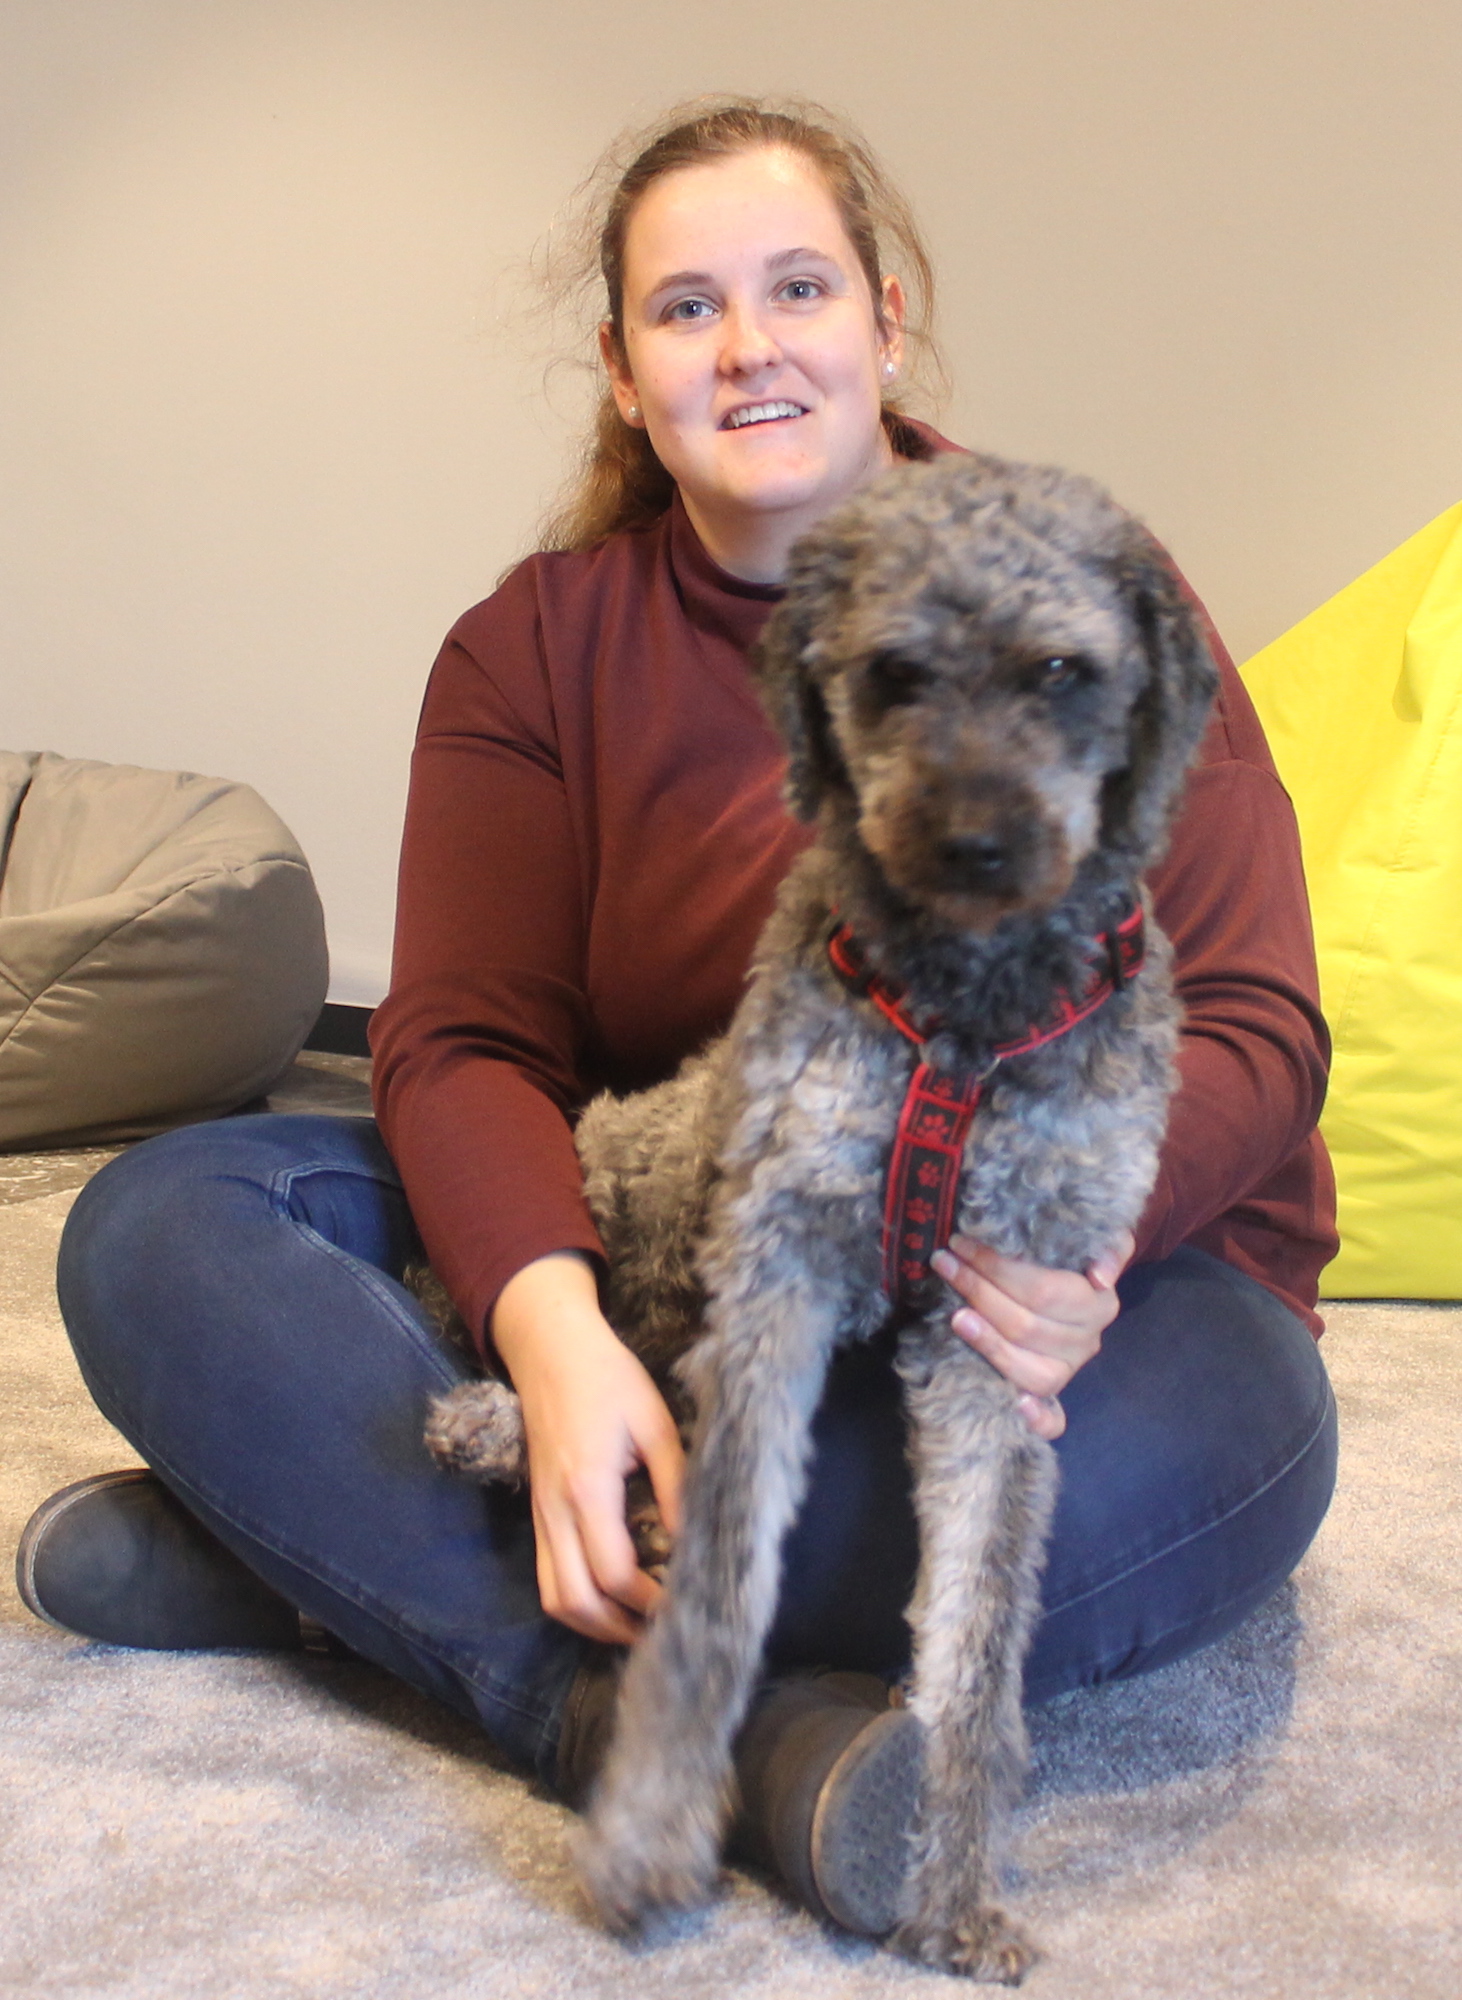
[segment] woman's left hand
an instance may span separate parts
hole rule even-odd
[[[999,1255],[988,1247],[958,1236],[932,1259],[933,1267],[966,1303],[952,1314],[952,1329],[1020,1391],[1019,1408],[1031,1430],[1047,1440],[1060,1436],[1067,1424],[1058,1398],[1076,1372],[1098,1353],[1104,1331],[1118,1313],[1115,1283],[1134,1251],[1134,1237],[1125,1231],[1121,1239],[1084,1273],[1056,1271]]]

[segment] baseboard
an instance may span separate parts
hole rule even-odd
[[[351,1056],[368,1056],[370,1052],[367,1037],[368,1026],[374,1010],[368,1007],[326,1002],[304,1045],[307,1050]]]

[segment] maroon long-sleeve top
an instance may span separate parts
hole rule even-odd
[[[401,863],[392,989],[373,1019],[376,1110],[431,1259],[470,1325],[481,1331],[502,1284],[537,1256],[567,1248],[602,1254],[583,1199],[569,1121],[596,1089],[628,1090],[660,1080],[728,1023],[779,880],[808,836],[781,801],[782,753],[756,694],[747,655],[779,591],[735,579],[711,562],[678,501],[659,523],[584,552],[533,556],[451,630],[429,680],[415,749]],[[1254,1275],[1318,1329],[1317,1275],[1335,1251],[1333,1178],[1316,1129],[1328,1059],[1294,817],[1233,664],[1217,646],[1223,689],[1166,856],[1150,877],[1159,919],[1174,943],[1184,1009],[1180,1089],[1136,1255],[1156,1259],[1189,1242]]]

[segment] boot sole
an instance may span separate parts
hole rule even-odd
[[[901,1900],[910,1865],[910,1839],[922,1781],[924,1742],[922,1726],[907,1709],[892,1709],[870,1721],[836,1761],[819,1794],[811,1828],[811,1865],[816,1888],[829,1916],[843,1928],[865,1936],[883,1937],[894,1929],[902,1916]]]

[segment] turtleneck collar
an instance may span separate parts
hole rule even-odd
[[[692,524],[677,489],[668,516],[668,542],[671,567],[687,613],[693,623],[727,639],[740,649],[747,649],[759,635],[769,610],[784,595],[781,585],[752,583],[732,575],[711,559]]]
[[[742,650],[748,649],[761,632],[769,610],[783,595],[782,585],[753,583],[736,577],[716,563],[707,552],[692,523],[677,488],[668,515],[668,547],[671,567],[689,618],[695,624],[725,638]],[[933,457],[960,449],[927,424],[903,418],[906,446],[917,444],[920,456]]]

